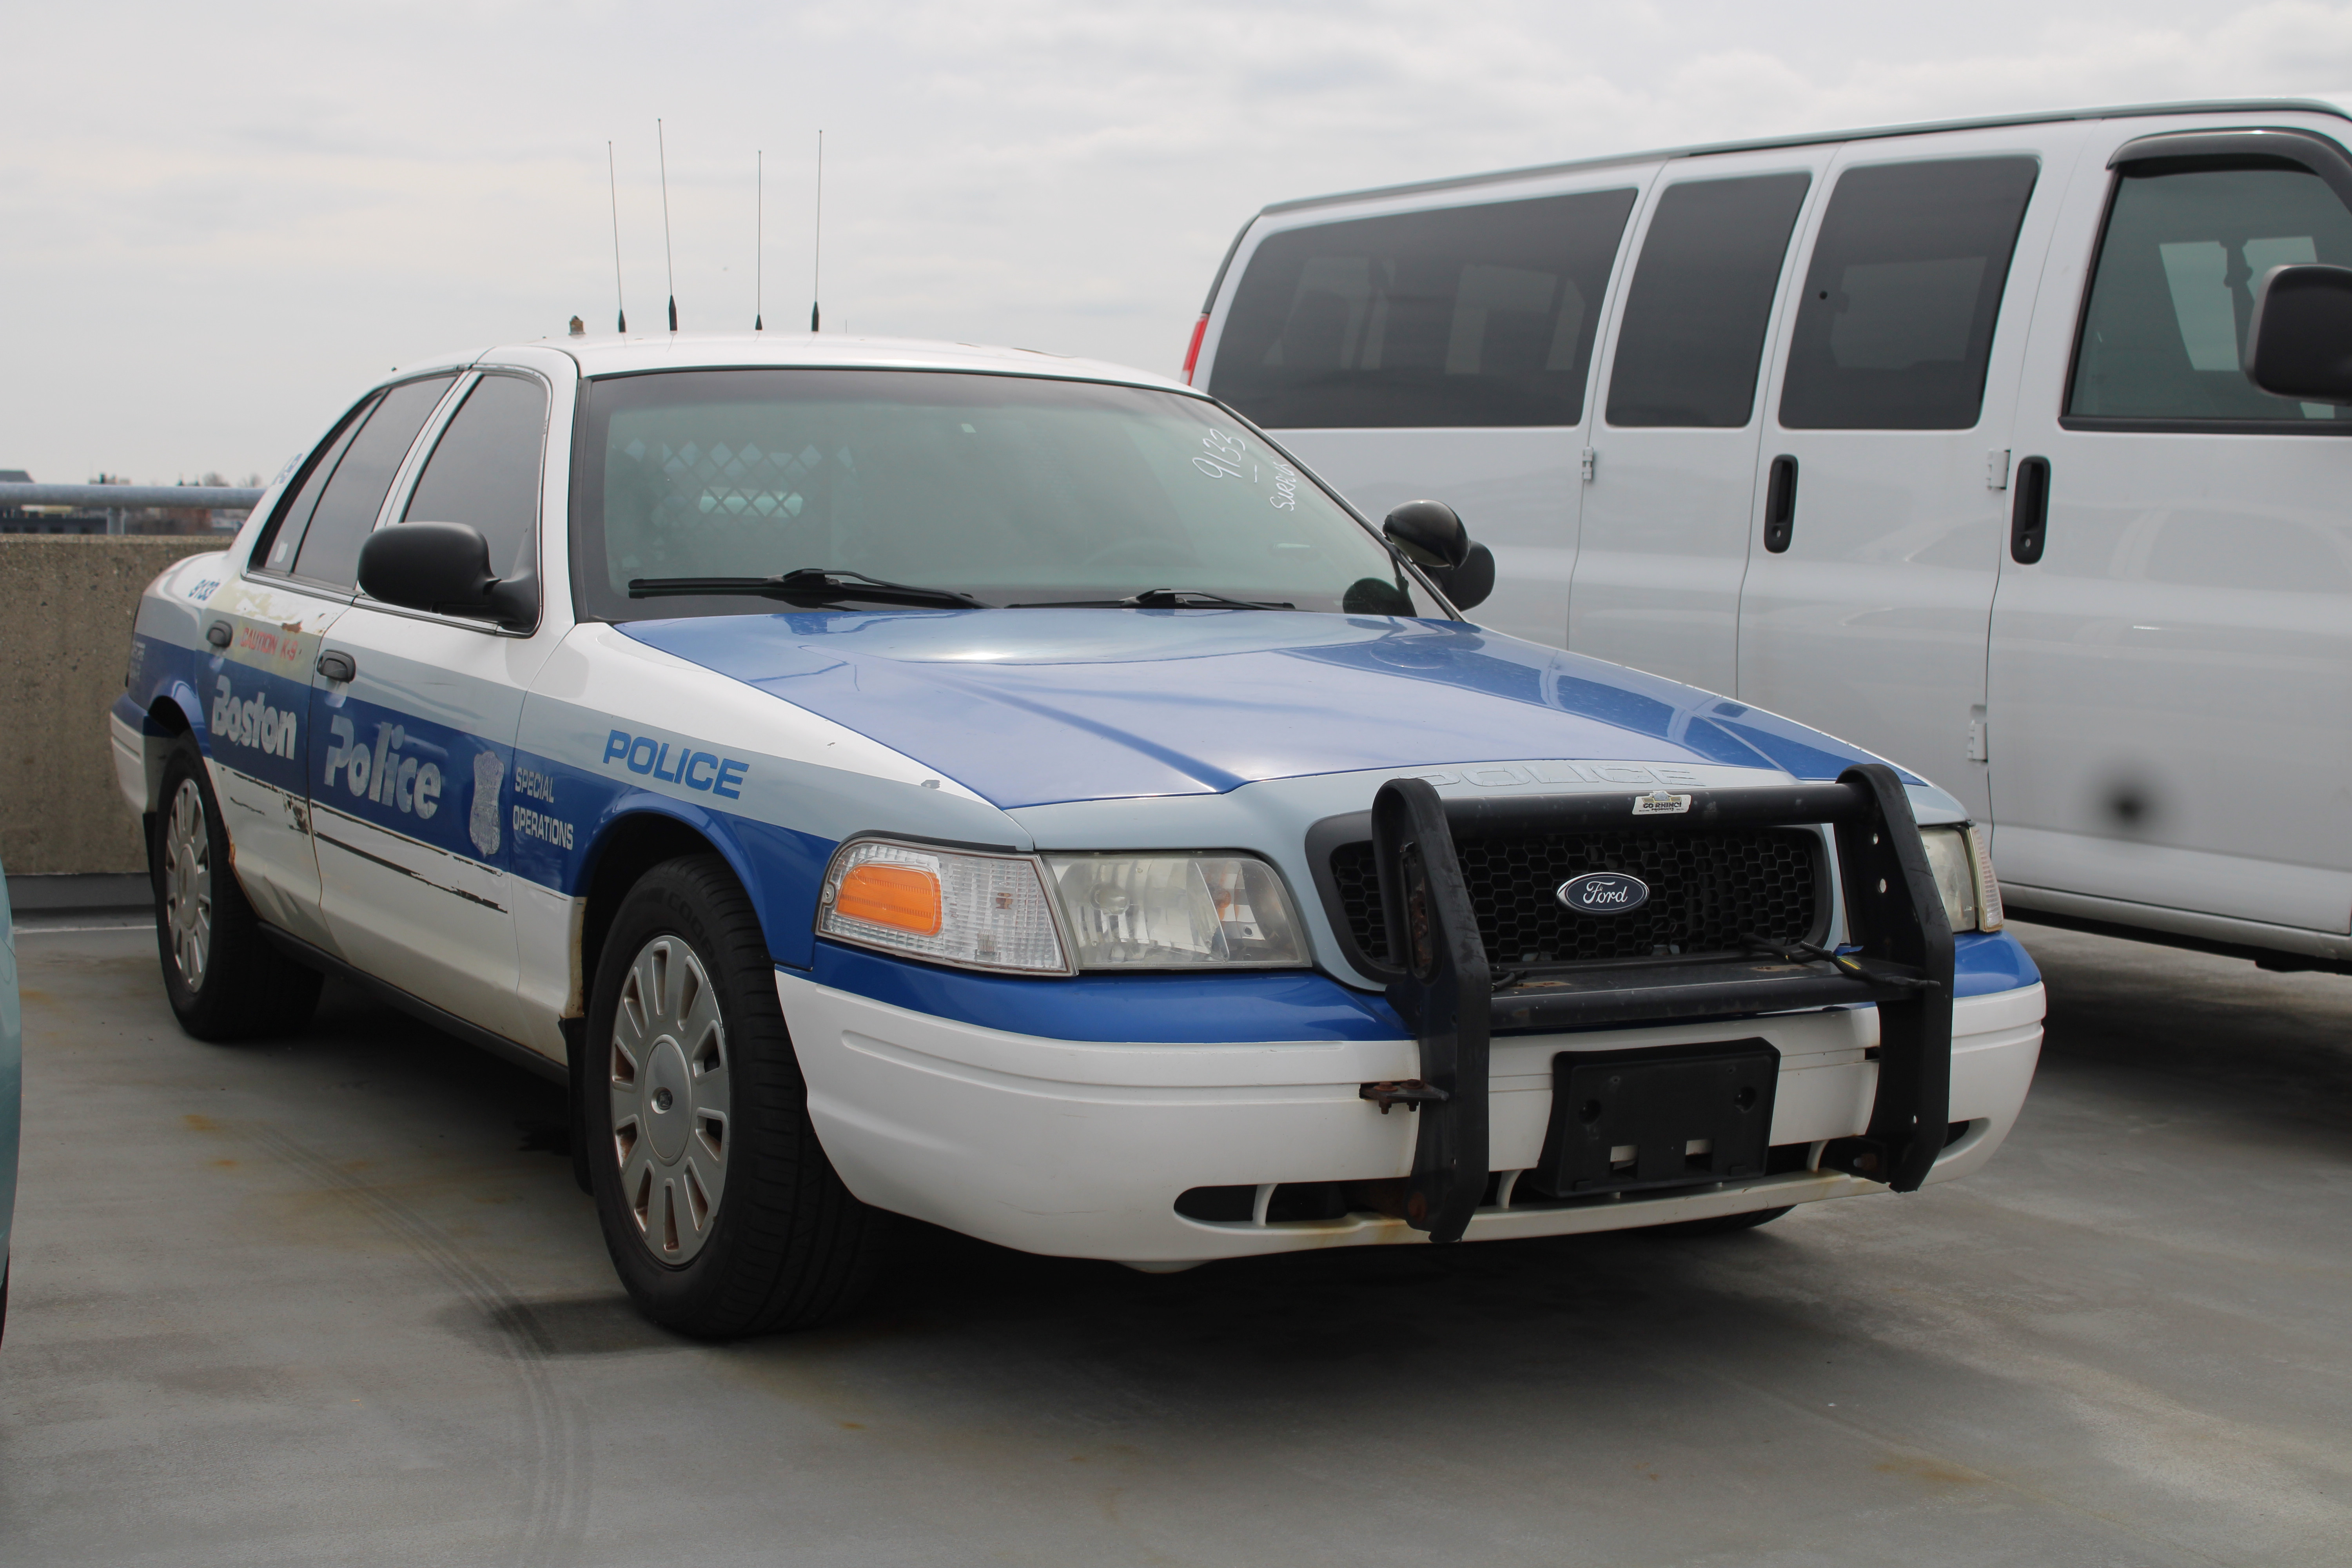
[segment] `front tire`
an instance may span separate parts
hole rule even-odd
[[[850,1310],[872,1281],[889,1217],[855,1199],[830,1165],[808,1116],[804,1084],[777,998],[772,964],[755,911],[722,859],[708,854],[670,860],[649,870],[623,900],[601,952],[587,1023],[582,1079],[593,1185],[602,1227],[617,1273],[641,1311],[665,1328],[717,1340],[817,1324]]]
[[[156,901],[159,952],[168,999],[184,1031],[204,1041],[229,1041],[292,1029],[307,1020],[316,1006],[323,976],[294,962],[271,944],[235,878],[229,840],[202,755],[192,735],[182,734],[168,759],[149,853]]]

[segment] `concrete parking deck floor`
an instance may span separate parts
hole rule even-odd
[[[857,1321],[832,1331],[717,1348],[673,1340],[635,1319],[612,1280],[591,1210],[558,1152],[560,1100],[538,1082],[339,992],[302,1038],[248,1048],[197,1045],[173,1026],[146,931],[26,933],[26,1131],[11,1319],[0,1357],[0,1560],[11,1563],[1308,1564],[2321,1564],[2352,1554],[2352,979],[2261,974],[2247,964],[2024,928],[2053,988],[2053,1034],[2024,1121],[1987,1173],[1952,1187],[1815,1206],[1757,1232],[1698,1241],[1627,1236],[1445,1249],[1377,1249],[1224,1264],[1171,1278],[1015,1254],[911,1226],[897,1272]]]

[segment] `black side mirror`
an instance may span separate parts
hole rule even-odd
[[[1444,503],[1427,500],[1407,502],[1390,511],[1383,522],[1383,533],[1407,558],[1422,568],[1456,607],[1466,610],[1481,603],[1493,592],[1496,564],[1487,547],[1473,542],[1457,513]]]
[[[362,543],[358,561],[358,584],[367,594],[382,602],[411,608],[492,619],[509,628],[527,627],[536,620],[539,607],[536,582],[527,574],[501,580],[489,570],[488,543],[471,525],[444,521],[412,521],[376,531]]]
[[[2352,405],[2352,269],[2323,265],[2288,265],[2271,268],[2260,284],[2249,326],[2242,364],[2246,376],[2263,391],[2287,399]]]

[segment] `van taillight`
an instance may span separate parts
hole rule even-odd
[[[1183,363],[1183,379],[1188,385],[1192,384],[1210,314],[1204,311],[1194,326]]]

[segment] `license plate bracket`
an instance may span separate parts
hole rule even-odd
[[[1608,1052],[1558,1052],[1554,1058],[1554,1103],[1542,1157],[1531,1178],[1537,1189],[1559,1199],[1759,1177],[1765,1171],[1779,1068],[1778,1049],[1759,1037],[1736,1040]]]

